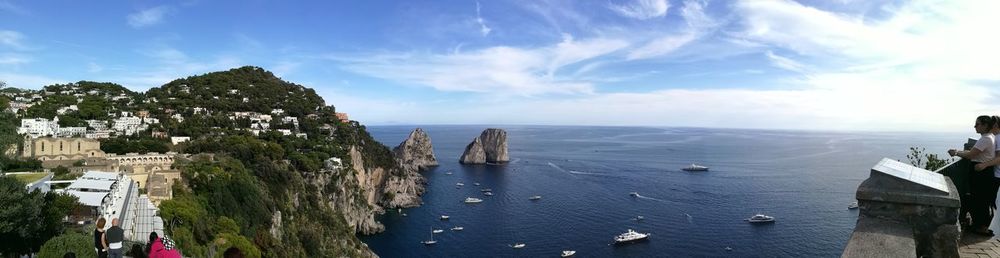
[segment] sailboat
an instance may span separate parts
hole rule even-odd
[[[420,242],[426,245],[432,245],[437,243],[437,241],[433,239],[433,228],[432,230],[431,239],[429,240],[422,241]]]

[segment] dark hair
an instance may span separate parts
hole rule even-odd
[[[991,116],[991,117],[994,122],[994,129],[996,128],[1000,128],[1000,116],[994,115],[995,116]]]
[[[104,217],[100,217],[97,221],[96,225],[97,229],[103,229],[106,223],[106,219]]]
[[[239,248],[234,247],[230,247],[223,253],[223,257],[226,258],[242,258],[244,257],[242,253]]]
[[[995,124],[999,121],[995,120],[995,116],[991,117],[992,116],[982,115],[978,117],[977,116],[976,122],[985,126],[986,126],[986,131],[988,132],[992,130],[998,125]]]
[[[128,254],[130,256],[134,258],[147,258],[148,256],[147,252],[143,250],[143,248],[141,244],[136,243],[132,245],[131,249]]]
[[[155,232],[151,232],[149,236],[149,243],[151,243],[155,241],[158,237],[157,233],[154,231]]]

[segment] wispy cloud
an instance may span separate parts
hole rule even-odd
[[[172,8],[168,6],[163,5],[155,7],[139,11],[140,12],[133,13],[127,16],[127,20],[128,24],[134,28],[140,28],[158,24],[162,22],[167,14],[173,10]]]
[[[22,15],[28,15],[31,13],[26,9],[24,8],[14,4],[8,1],[0,1],[0,12],[13,13],[13,14]]]
[[[635,2],[623,5],[609,4],[608,8],[623,16],[642,20],[665,16],[670,6],[667,0],[635,0]]]
[[[381,54],[357,57],[331,56],[332,60],[339,62],[348,70],[374,77],[389,79],[407,84],[425,85],[441,91],[453,91],[476,92],[506,95],[521,95],[525,96],[556,93],[561,94],[593,93],[594,87],[591,83],[577,78],[560,76],[559,70],[564,67],[585,62],[614,52],[628,46],[626,41],[599,38],[576,42],[570,35],[565,35],[563,41],[551,46],[536,48],[520,48],[503,46],[487,48],[470,52],[439,54],[416,54],[412,53],[392,54]]]
[[[488,35],[491,31],[492,29],[485,25],[485,22],[481,15],[481,10],[480,12],[481,7],[479,2],[477,0],[476,5],[476,21],[480,26],[480,31],[484,37]]]
[[[0,45],[6,46],[15,50],[27,50],[28,48],[23,42],[24,35],[16,31],[6,30],[0,30]]]
[[[30,89],[39,89],[43,86],[68,82],[65,80],[30,74],[6,72],[0,72],[0,81],[5,81],[11,87]]]
[[[678,33],[671,34],[658,37],[647,42],[642,46],[632,50],[627,57],[631,60],[653,58],[669,54],[690,43],[706,35],[718,25],[717,22],[705,13],[703,3],[696,1],[686,1],[680,15],[684,18],[686,26]]]
[[[90,73],[97,73],[103,71],[104,69],[102,66],[94,62],[89,62],[87,65],[87,71]]]
[[[791,59],[774,54],[772,51],[767,51],[766,55],[770,61],[773,66],[787,70],[797,72],[805,72],[805,65]]]
[[[24,64],[28,63],[32,61],[32,59],[28,57],[22,55],[10,53],[6,53],[4,54],[0,54],[0,65],[17,65]]]

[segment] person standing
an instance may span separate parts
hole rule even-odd
[[[107,230],[104,235],[104,242],[107,243],[108,249],[108,258],[123,258],[123,249],[124,233],[123,229],[119,225],[119,219],[115,217],[112,221],[112,227]]]
[[[94,246],[97,251],[97,258],[107,258],[108,256],[106,243],[104,241],[104,236],[105,232],[104,227],[106,224],[106,219],[102,217],[97,220],[95,231],[94,229]]]
[[[992,167],[988,172],[976,171],[974,166],[991,161],[995,158],[996,144],[995,136],[990,132],[994,129],[996,122],[993,117],[984,115],[977,117],[974,125],[975,131],[982,136],[969,151],[959,151],[952,149],[948,151],[949,155],[956,156],[969,160],[973,166],[970,172],[970,185],[972,196],[969,211],[972,217],[972,232],[977,234],[991,236],[994,235],[988,228],[992,220],[993,214],[991,208],[994,204],[996,195],[995,182]]]
[[[993,167],[992,172],[993,170],[994,182],[992,192],[994,201],[991,207],[994,215],[990,225],[1000,225],[1000,224],[997,220],[1000,216],[995,216],[998,205],[996,199],[1000,190],[1000,165],[1000,141],[996,141],[995,156],[992,160],[975,165],[974,167],[976,171],[989,171],[988,168]],[[1000,116],[993,116],[994,123],[994,127],[991,133],[995,135],[1000,134]]]

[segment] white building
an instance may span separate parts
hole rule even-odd
[[[56,136],[59,137],[71,137],[84,136],[87,132],[86,127],[61,127],[56,129]]]
[[[272,115],[283,115],[285,113],[283,109],[273,109],[271,112]]]
[[[102,120],[85,120],[89,127],[94,129],[97,130],[104,130],[108,129],[107,122]]]
[[[111,132],[113,131],[107,130],[96,130],[94,131],[86,132],[85,137],[91,139],[105,139],[110,138]]]
[[[143,124],[141,118],[129,116],[130,117],[122,117],[114,119],[112,129],[122,134],[127,135],[133,135],[141,131],[148,129],[148,125]]]
[[[59,127],[58,122],[58,116],[53,121],[43,118],[22,119],[21,127],[17,129],[18,134],[26,134],[32,138],[36,138],[44,136],[51,136],[56,134]]]
[[[57,114],[62,115],[63,115],[70,112],[71,111],[79,111],[79,109],[77,105],[71,105],[69,106],[60,108],[57,110]]]
[[[185,142],[190,141],[190,137],[171,137],[171,140],[172,144],[177,145],[177,144]]]

